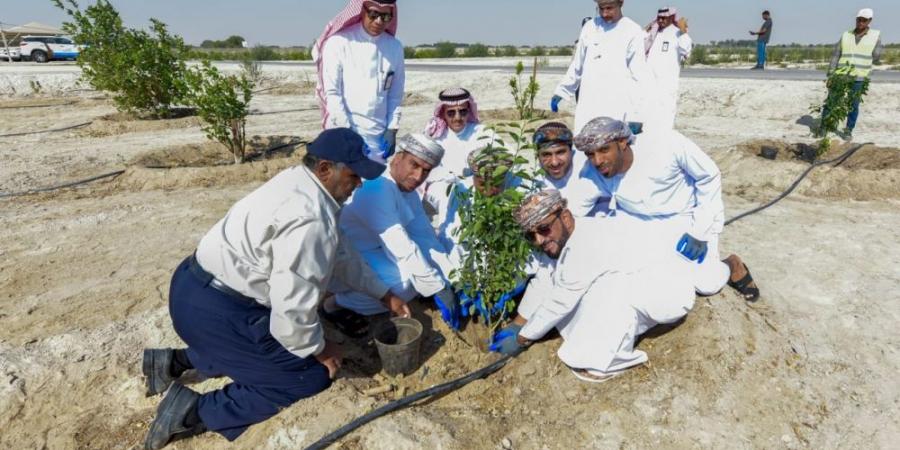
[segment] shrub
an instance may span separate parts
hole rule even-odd
[[[520,55],[518,48],[514,46],[504,46],[498,50],[498,55],[506,57],[516,57]]]
[[[151,19],[150,33],[125,27],[117,10],[106,0],[100,0],[82,11],[75,0],[52,0],[56,6],[66,12],[73,22],[65,22],[62,28],[78,42],[88,45],[79,56],[77,64],[81,67],[84,79],[95,89],[111,93],[118,110],[146,114],[158,117],[170,117],[174,106],[182,103],[186,95],[186,88],[183,82],[186,69],[187,48],[180,37],[169,34],[166,25],[156,19]]]
[[[466,57],[486,57],[490,56],[489,48],[485,45],[480,43],[475,43],[466,48],[463,55]]]
[[[817,151],[817,157],[828,151],[831,141],[828,133],[836,133],[849,114],[855,102],[861,102],[868,91],[870,81],[867,77],[863,82],[860,89],[853,89],[857,79],[851,74],[849,64],[830,73],[826,81],[828,92],[824,105],[813,105],[810,110],[821,115],[816,135],[821,138]]]
[[[693,47],[689,62],[690,65],[701,64],[708,64],[708,52],[706,46],[701,45],[697,45]]]
[[[559,47],[553,50],[552,49],[551,55],[554,56],[569,56],[573,55],[573,48],[571,47],[566,46],[562,47]]]
[[[282,59],[277,51],[270,47],[259,45],[257,45],[250,49],[250,58],[256,61],[267,61],[280,60]]]
[[[416,48],[412,47],[404,47],[404,58],[407,59],[412,59],[416,58],[417,50]]]
[[[452,43],[448,42],[440,42],[435,45],[436,57],[441,58],[452,58],[456,56],[456,45]]]
[[[509,83],[511,93],[514,98],[515,106],[518,112],[520,120],[531,120],[534,116],[534,101],[539,89],[536,76],[537,66],[537,58],[535,58],[532,72],[527,84],[523,84],[521,75],[524,71],[524,64],[520,61],[517,63],[514,76],[510,78]]]
[[[530,49],[528,53],[529,56],[535,56],[539,57],[548,55],[545,48],[541,46],[537,46]]]
[[[243,162],[245,147],[245,126],[252,94],[253,84],[245,75],[237,76],[224,76],[206,60],[201,65],[188,71],[186,79],[191,91],[191,103],[196,107],[198,115],[203,122],[202,128],[209,139],[217,141],[224,145],[233,156],[236,164]]]

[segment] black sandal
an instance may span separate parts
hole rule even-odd
[[[330,322],[344,334],[352,338],[360,338],[367,335],[369,322],[366,317],[348,309],[342,308],[330,313],[323,308],[319,308],[319,315]]]
[[[736,281],[729,280],[727,284],[740,293],[747,302],[756,302],[760,296],[760,292],[758,288],[748,286],[754,281],[750,272],[745,263],[743,266],[747,273],[744,277]]]

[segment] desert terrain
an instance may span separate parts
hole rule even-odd
[[[556,357],[559,338],[537,343],[495,375],[451,393],[382,418],[347,436],[332,448],[356,449],[787,448],[896,448],[900,436],[900,256],[900,84],[875,83],[863,105],[854,143],[872,142],[839,167],[818,167],[787,200],[727,227],[720,251],[743,256],[762,291],[762,301],[748,305],[729,289],[713,297],[699,298],[685,323],[640,341],[651,362],[599,386],[578,381]],[[125,172],[78,188],[0,198],[0,401],[0,448],[123,449],[140,447],[160,398],[145,398],[139,363],[143,347],[182,346],[168,319],[167,298],[171,272],[230,205],[282,169],[299,162],[305,142],[317,135],[320,120],[312,92],[313,71],[303,67],[267,67],[247,123],[256,156],[241,166],[228,165],[229,154],[206,140],[195,117],[141,122],[116,113],[109,99],[79,83],[77,66],[0,66],[0,194],[11,194],[119,171]],[[797,144],[811,144],[809,108],[825,97],[823,82],[684,79],[677,128],[704,148],[722,168],[727,216],[733,216],[779,195],[809,164],[790,152]],[[371,343],[328,334],[343,343],[348,360],[335,386],[318,396],[299,402],[231,443],[212,433],[171,446],[177,449],[302,448],[358,416],[399,396],[439,384],[484,366],[497,357],[478,353],[449,331],[427,304],[416,304],[416,314],[428,327],[421,368],[407,378],[373,380],[380,367]],[[402,131],[417,131],[425,125],[439,90],[456,84],[473,90],[485,120],[508,119],[513,102],[507,87],[509,71],[461,71],[442,73],[409,71]],[[541,74],[538,106],[547,105],[559,76]],[[361,392],[387,382],[397,389],[371,398]],[[781,149],[775,161],[756,156],[762,145]],[[209,380],[193,386],[202,392],[222,385],[226,380]],[[82,125],[59,133],[24,133]]]

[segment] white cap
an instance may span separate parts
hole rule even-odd
[[[873,18],[873,10],[870,8],[864,8],[859,11],[856,16],[858,18],[864,18],[870,20]]]

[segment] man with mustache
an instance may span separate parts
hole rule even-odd
[[[569,209],[577,218],[604,212],[608,199],[601,198],[600,192],[596,185],[598,174],[588,162],[583,153],[575,151],[573,147],[573,132],[562,122],[548,122],[536,129],[533,139],[537,154],[537,160],[543,172],[536,180],[546,189],[557,189],[567,201]]]
[[[368,157],[383,164],[394,151],[401,118],[401,107],[405,86],[404,46],[395,37],[398,24],[396,0],[352,0],[339,15],[328,24],[313,47],[313,58],[316,63],[318,78],[316,93],[323,115],[323,128],[348,127],[359,133],[367,143]]]

